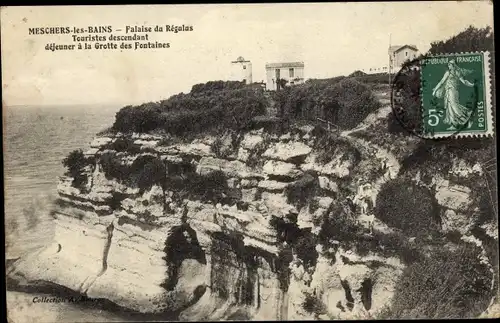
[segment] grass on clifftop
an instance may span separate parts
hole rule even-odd
[[[316,118],[327,120],[336,125],[342,129],[350,129],[355,127],[360,122],[370,113],[380,108],[380,103],[374,95],[370,87],[354,78],[344,77],[338,77],[336,78],[321,80],[308,80],[303,84],[287,87],[281,91],[275,93],[275,100],[277,108],[285,118],[292,120],[310,120],[316,122]]]
[[[183,136],[215,130],[224,131],[230,129],[239,131],[251,127],[256,117],[273,117],[266,114],[273,100],[278,111],[278,119],[283,119],[285,123],[296,120],[322,118],[337,124],[343,129],[349,129],[355,126],[371,112],[379,108],[380,104],[373,94],[370,87],[354,78],[338,77],[324,80],[309,80],[304,84],[292,86],[287,86],[279,92],[274,92],[268,95],[260,88],[235,81],[213,81],[193,86],[191,92],[177,94],[159,102],[151,102],[142,104],[138,106],[126,106],[117,113],[113,127],[107,131],[129,133],[164,132],[174,136]]]
[[[193,85],[191,92],[186,94],[182,93],[174,95],[164,101],[146,103],[139,106],[127,106],[121,109],[116,115],[112,130],[118,132],[131,133],[129,132],[146,133],[157,130],[162,130],[172,135],[182,136],[191,133],[199,133],[213,128],[228,129],[239,129],[245,126],[253,117],[264,114],[267,102],[263,90],[251,86],[247,86],[241,82],[232,82],[215,81],[202,84]]]

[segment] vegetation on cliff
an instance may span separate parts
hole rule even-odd
[[[79,149],[71,152],[63,159],[62,163],[67,169],[66,175],[72,177],[72,186],[81,190],[84,189],[85,184],[88,178],[86,173],[85,168],[91,164],[90,159],[86,158],[81,149]]]
[[[376,217],[391,227],[399,229],[409,237],[426,236],[432,231],[438,230],[438,223],[439,214],[436,214],[437,210],[434,199],[429,190],[416,184],[410,180],[401,178],[385,183],[377,196],[377,202],[374,211]]]
[[[117,132],[129,133],[134,132],[145,133],[153,131],[162,131],[177,136],[191,135],[197,133],[218,129],[241,129],[255,116],[264,114],[267,102],[262,90],[247,86],[240,82],[232,82],[215,81],[204,84],[193,85],[191,92],[186,94],[181,93],[159,102],[151,102],[136,106],[126,106],[117,113],[112,129]]]
[[[408,267],[404,272],[396,289],[390,310],[386,311],[381,318],[398,318],[403,319],[432,318],[473,318],[478,316],[488,304],[492,296],[490,292],[491,275],[487,266],[479,261],[480,248],[470,244],[463,243],[452,248],[437,248],[428,256]]]
[[[115,179],[132,187],[136,187],[140,189],[140,192],[150,189],[154,185],[163,185],[165,178],[165,167],[162,161],[157,156],[146,154],[148,155],[140,155],[129,165],[122,162],[120,157],[116,156],[116,152],[105,152],[100,157],[100,163],[105,176],[109,179]]]
[[[350,129],[354,127],[366,117],[369,113],[374,111],[380,107],[380,103],[374,96],[370,88],[366,85],[352,78],[340,77],[321,80],[309,80],[302,84],[290,87],[286,87],[281,91],[275,93],[275,100],[279,113],[286,118],[293,120],[310,120],[316,122],[316,118],[320,118],[329,121],[343,129]]]
[[[352,173],[345,179],[336,179],[335,203],[313,224],[320,227],[319,235],[298,227],[296,214],[283,218],[271,215],[270,224],[275,230],[282,249],[276,263],[281,288],[287,290],[289,275],[288,269],[292,249],[307,269],[314,266],[318,256],[315,248],[318,243],[326,247],[341,246],[362,255],[372,252],[385,256],[397,256],[409,265],[399,282],[391,309],[385,315],[390,318],[475,316],[489,299],[490,273],[478,259],[478,250],[454,237],[454,233],[443,234],[439,230],[439,208],[429,187],[437,175],[450,175],[455,160],[464,160],[471,165],[475,163],[486,164],[495,158],[494,140],[473,138],[425,141],[409,134],[391,115],[387,123],[376,123],[351,135],[387,149],[396,155],[402,166],[398,178],[382,185],[374,211],[376,217],[391,228],[391,232],[369,231],[357,221],[358,212],[348,198],[350,187],[345,182],[353,181]],[[177,137],[213,131],[219,133],[211,147],[211,152],[221,159],[233,158],[239,151],[243,128],[266,125],[262,140],[248,151],[247,165],[253,168],[261,166],[264,153],[269,146],[268,133],[282,132],[287,123],[309,122],[317,117],[331,121],[342,129],[354,129],[368,114],[381,107],[368,85],[369,79],[362,75],[321,80],[309,80],[304,84],[285,88],[273,95],[281,118],[264,116],[269,101],[264,92],[237,82],[211,82],[195,85],[189,94],[181,93],[161,102],[144,104],[137,107],[127,106],[118,112],[112,130],[125,133],[161,131]],[[181,156],[187,160],[173,163],[147,151],[127,137],[121,137],[105,146],[99,160],[106,177],[145,191],[158,184],[165,191],[174,192],[172,198],[178,202],[185,200],[197,200],[207,203],[233,205],[241,201],[241,189],[228,187],[228,175],[221,171],[196,172],[190,156]],[[339,156],[350,159],[353,168],[369,168],[360,165],[362,153],[347,140],[316,126],[312,132],[317,163],[325,164]],[[322,194],[316,172],[306,172],[286,185],[283,193],[288,203],[300,210],[308,206],[314,214],[315,198]],[[478,205],[481,224],[495,219],[495,209],[485,193],[487,188],[496,187],[495,178],[485,184],[476,177],[465,179],[458,176],[455,180],[471,189],[472,205]],[[487,44],[485,31],[469,29],[450,40],[433,44],[430,52],[461,48],[481,48]],[[81,187],[86,182],[85,167],[90,164],[81,151],[74,151],[63,162],[76,187]],[[410,73],[400,80],[403,103],[411,111],[419,111],[418,91],[420,84],[417,74]],[[221,256],[227,249],[226,244],[243,250],[241,238],[216,237],[221,241]],[[110,207],[117,209],[124,195],[113,194]],[[305,307],[313,312],[319,305],[308,296]],[[253,264],[254,251],[245,249],[245,263]],[[180,259],[170,269],[170,277],[176,277]],[[172,253],[167,258],[183,259],[180,252]],[[418,173],[424,186],[414,184]],[[412,127],[418,127],[418,117],[406,114],[417,121]],[[136,158],[126,163],[123,156]],[[170,289],[175,284],[174,280],[166,283]],[[494,238],[487,242],[493,246]],[[490,245],[490,251],[498,249]]]
[[[436,214],[430,209],[435,202],[424,193],[405,191],[413,186],[409,182],[418,177],[425,186],[432,187],[437,177],[442,176],[459,185],[463,185],[469,188],[471,205],[467,214],[472,218],[476,217],[479,225],[488,221],[496,221],[496,180],[491,165],[496,158],[494,138],[447,138],[436,140],[424,140],[411,134],[411,130],[420,128],[420,80],[418,71],[410,71],[397,81],[396,88],[400,91],[401,105],[405,111],[396,118],[391,113],[386,127],[379,124],[373,125],[357,134],[367,140],[385,147],[394,146],[393,141],[411,149],[392,150],[399,159],[402,166],[398,179],[403,185],[399,185],[395,182],[388,182],[377,197],[378,217],[389,224],[398,227],[409,234],[428,234],[433,237],[424,241],[417,239],[415,243],[424,257],[420,257],[407,268],[400,280],[389,310],[383,316],[387,318],[463,318],[477,317],[487,306],[492,296],[490,292],[492,275],[487,265],[480,260],[480,248],[460,240],[462,233],[444,234],[424,228],[435,221],[428,215]],[[490,27],[479,29],[471,27],[447,40],[432,43],[428,54],[493,50],[493,36]],[[486,251],[490,262],[498,276],[498,252],[490,252],[495,249],[489,247],[494,240],[486,235],[481,228],[475,227],[472,233],[480,239]],[[452,172],[458,161],[463,161],[469,171],[475,165],[482,167],[483,177],[476,172],[473,176],[458,175]],[[411,201],[415,201],[415,205],[411,206]],[[402,127],[401,122],[405,124],[406,128]]]

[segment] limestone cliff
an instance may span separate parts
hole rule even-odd
[[[398,176],[399,164],[383,168],[384,157],[372,155],[360,140],[341,135],[325,143],[312,127],[301,127],[282,135],[256,130],[213,137],[208,136],[187,142],[177,142],[166,136],[144,135],[97,137],[85,154],[88,164],[83,171],[85,182],[77,188],[72,177],[62,177],[58,187],[59,196],[54,216],[55,228],[54,245],[16,261],[8,270],[9,277],[18,284],[31,285],[37,282],[52,282],[91,297],[106,299],[120,306],[144,313],[178,312],[181,319],[251,318],[264,320],[373,317],[390,303],[396,283],[406,265],[400,256],[381,253],[376,249],[360,254],[356,249],[346,247],[337,236],[320,237],[325,226],[325,218],[348,197],[363,207],[364,195],[375,202],[381,184]],[[442,209],[444,230],[458,230],[466,237],[475,238],[469,233],[475,225],[461,215],[472,205],[469,188],[444,182],[446,178],[438,177],[433,194]],[[367,236],[377,232],[391,233],[392,229],[374,218],[371,205],[363,212],[353,211],[354,220]],[[304,309],[311,294],[325,307],[321,315]],[[369,193],[360,189],[366,181],[376,183]]]

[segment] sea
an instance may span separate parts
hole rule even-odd
[[[121,105],[98,105],[88,106],[84,105],[66,106],[15,106],[3,108],[3,139],[4,177],[6,252],[6,259],[18,258],[51,242],[53,237],[53,223],[50,213],[51,204],[55,196],[58,179],[65,171],[62,161],[74,149],[88,149],[96,133],[110,127],[113,123],[116,112],[120,109]],[[8,290],[7,295],[8,317],[11,322],[87,322],[132,321],[129,316],[80,303],[61,302],[57,303],[42,303],[33,301],[35,297],[53,297],[59,295]]]

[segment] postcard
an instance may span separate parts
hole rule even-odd
[[[493,3],[489,1],[379,2],[61,6],[1,7],[1,41],[7,318],[10,323],[59,322],[355,320],[475,318],[500,317],[498,241],[498,221]]]

